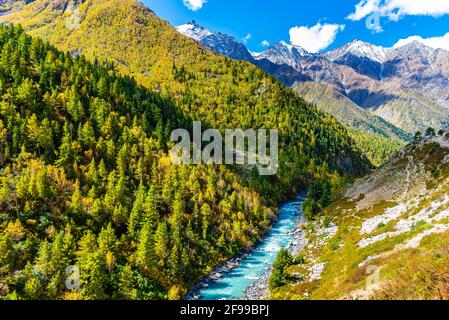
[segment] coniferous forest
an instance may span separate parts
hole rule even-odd
[[[444,27],[449,24],[449,6],[417,6],[411,1],[356,1],[333,8],[333,1],[267,1],[255,7],[248,1],[212,0],[0,0],[0,300],[187,300],[161,311],[171,316],[217,315],[220,311],[194,300],[363,300],[367,299],[429,300],[449,298],[449,99],[449,54]],[[225,303],[232,312],[277,314],[285,306],[262,302]],[[229,161],[213,164],[204,159],[213,153],[222,153],[247,162]],[[265,146],[276,173],[269,176],[260,172]],[[191,159],[178,166],[171,156],[181,144],[184,157],[189,146]],[[234,132],[233,146],[228,147],[228,132]],[[121,303],[108,304],[128,312],[136,308],[121,308]],[[157,306],[158,302],[139,304],[144,308]],[[256,153],[258,165],[248,164]],[[201,164],[195,151],[204,151]],[[29,309],[22,303],[13,312]],[[264,145],[263,132],[269,133]]]
[[[74,56],[61,52],[41,40],[26,35],[21,27],[0,26],[0,257],[0,281],[4,284],[0,294],[6,299],[180,299],[194,283],[220,263],[254,244],[268,229],[277,214],[276,205],[313,179],[338,181],[366,170],[370,166],[365,158],[351,148],[351,140],[346,138],[346,130],[331,118],[320,113],[293,94],[287,94],[267,114],[257,113],[253,117],[271,117],[279,122],[281,137],[281,167],[276,177],[259,177],[255,169],[205,165],[172,165],[168,153],[170,132],[175,128],[190,128],[192,117],[179,108],[176,100],[159,92],[152,92],[138,84],[132,78],[119,76],[113,63],[93,61],[89,62],[81,55]],[[81,291],[65,291],[66,266],[75,265],[81,269]],[[177,77],[185,77],[183,69],[173,65],[173,74]],[[222,69],[231,72],[234,64],[226,59]]]

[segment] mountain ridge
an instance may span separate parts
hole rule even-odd
[[[382,117],[389,122],[411,134],[418,130],[424,131],[428,126],[443,128],[448,126],[449,114],[448,110],[449,98],[448,79],[449,62],[449,52],[441,49],[434,50],[418,42],[412,43],[396,48],[385,48],[358,40],[355,40],[334,50],[312,55],[301,48],[282,41],[271,46],[262,52],[255,54],[248,61],[255,63],[268,72],[272,74],[289,86],[293,86],[297,82],[313,81],[330,86],[347,97],[358,106]],[[280,65],[291,67],[280,74],[278,70]],[[413,109],[407,110],[403,107],[408,103],[417,106]],[[263,58],[272,63],[270,65],[258,63]],[[430,102],[433,110],[426,111],[426,105]],[[418,57],[413,62],[408,61],[410,56]],[[426,61],[421,64],[419,59]],[[376,112],[377,108],[383,110]]]

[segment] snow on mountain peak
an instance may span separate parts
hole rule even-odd
[[[219,33],[221,32],[212,32],[201,26],[194,20],[192,20],[185,24],[177,27],[177,31],[199,42],[209,48],[220,54],[234,59],[241,60],[253,61],[253,58],[245,46],[234,37],[230,35]]]
[[[323,54],[332,61],[338,60],[348,55],[352,55],[361,58],[367,58],[373,61],[381,63],[386,59],[387,54],[390,49],[379,46],[374,45],[360,40],[355,40],[341,47]]]
[[[201,42],[204,39],[209,36],[213,34],[212,32],[205,28],[199,25],[195,20],[192,20],[184,24],[177,27],[176,28],[177,31],[193,39]]]
[[[292,67],[297,70],[301,70],[301,64],[302,60],[306,57],[312,56],[313,55],[301,47],[289,44],[284,41],[279,41],[281,42],[275,44],[270,47],[265,51],[257,55],[252,56],[257,60],[267,59],[268,60],[275,64],[281,65],[285,64]]]

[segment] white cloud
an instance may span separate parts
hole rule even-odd
[[[336,24],[323,24],[319,23],[314,26],[309,28],[304,26],[298,27],[294,27],[290,29],[290,42],[295,45],[299,46],[312,53],[316,53],[326,48],[334,42],[336,37],[337,33],[344,30],[345,26]]]
[[[208,0],[183,0],[184,5],[188,8],[193,11],[196,11],[202,8],[203,6],[207,1]]]
[[[264,40],[261,42],[261,46],[265,47],[269,47],[270,46],[270,42],[266,40]]]
[[[245,37],[242,39],[243,43],[247,44],[246,43],[251,39],[252,36],[251,33],[247,33]]]
[[[355,8],[355,12],[346,17],[350,20],[355,21],[359,21],[379,9],[380,0],[362,0],[357,4]]]
[[[359,21],[376,12],[382,16],[386,16],[391,20],[397,20],[406,15],[423,16],[429,16],[438,17],[449,13],[449,0],[361,0],[355,7],[355,12],[346,17],[353,21]]]
[[[436,17],[444,15],[449,13],[449,1],[445,0],[388,0],[385,6],[387,11],[400,16],[405,15],[426,15]]]
[[[405,39],[402,39],[397,42],[394,46],[396,48],[403,46],[416,41],[423,43],[425,45],[435,49],[444,49],[449,51],[449,33],[447,33],[441,37],[437,37],[423,38],[420,36],[412,36]]]

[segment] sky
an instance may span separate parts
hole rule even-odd
[[[251,51],[260,52],[270,45],[282,40],[302,47],[311,52],[321,52],[330,50],[357,39],[386,47],[398,46],[416,40],[420,41],[430,46],[449,49],[449,0],[140,0],[158,15],[175,26],[194,20],[211,31],[217,31],[231,35],[248,46]]]

